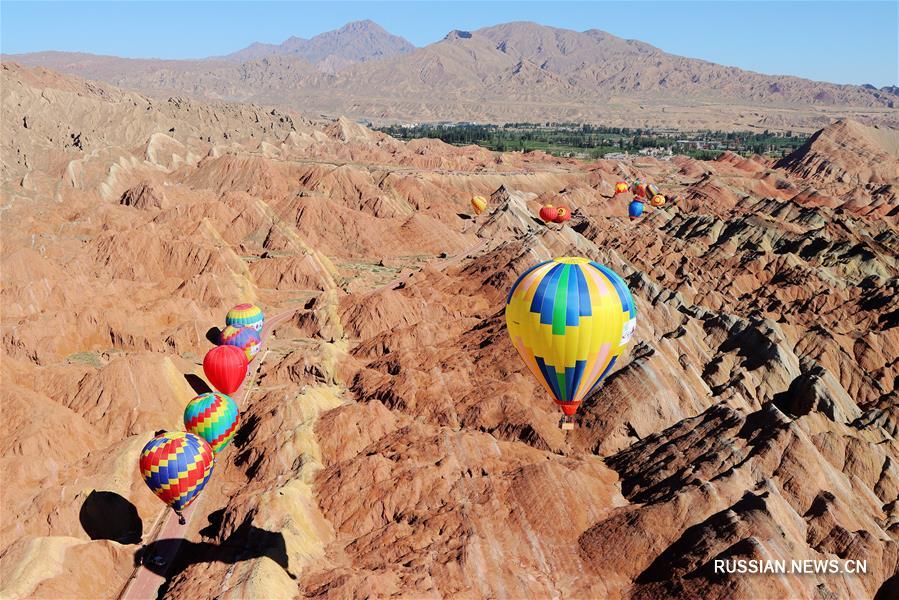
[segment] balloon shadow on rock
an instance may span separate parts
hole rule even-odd
[[[177,575],[193,564],[218,562],[229,564],[265,557],[269,558],[277,564],[293,579],[298,579],[289,569],[289,560],[283,535],[279,532],[273,532],[254,527],[250,518],[234,530],[225,540],[218,544],[204,541],[199,543],[180,539],[163,539],[149,543],[136,552],[134,558],[135,566],[141,566],[171,581]],[[223,509],[213,512],[208,518],[210,525],[200,531],[204,538],[217,536],[221,527],[224,513]]]
[[[212,392],[212,390],[204,380],[195,374],[185,374],[184,377],[193,390],[195,394],[199,395]]]
[[[217,327],[211,327],[206,333],[206,339],[216,346],[220,344],[221,334],[221,330]]]
[[[79,514],[79,519],[83,529],[92,540],[111,540],[124,544],[132,544],[139,543],[142,538],[142,521],[135,506],[129,501],[115,492],[94,490],[87,497],[81,507]]]

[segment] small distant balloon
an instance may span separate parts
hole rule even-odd
[[[655,196],[660,195],[661,193],[658,187],[655,184],[651,183],[646,185],[645,191],[647,197],[652,198]]]
[[[624,181],[618,181],[615,185],[615,196],[622,193],[626,193],[629,189],[628,184]]]
[[[252,361],[259,351],[261,344],[261,340],[258,332],[252,327],[245,327],[237,328],[233,326],[227,326],[221,333],[220,344],[238,347],[244,351],[248,362]]]
[[[551,204],[547,204],[540,209],[539,215],[542,220],[546,222],[555,222],[558,216],[558,209]]]
[[[628,207],[628,215],[632,221],[639,219],[642,215],[644,210],[644,203],[637,200],[633,200]]]
[[[249,303],[244,303],[234,307],[226,314],[226,325],[238,328],[250,326],[258,332],[262,331],[264,323],[264,316],[262,310],[256,305]]]
[[[471,199],[471,205],[473,210],[476,215],[480,215],[487,207],[487,202],[482,196],[476,196]]]
[[[665,197],[661,193],[653,196],[650,202],[653,207],[661,207],[665,205],[666,201]]]
[[[216,389],[225,394],[232,394],[237,391],[244,380],[248,369],[248,359],[243,349],[229,345],[220,345],[208,351],[203,361],[203,370],[208,380]]]
[[[556,217],[554,220],[555,223],[563,223],[571,219],[571,213],[569,208],[564,206],[557,207]]]
[[[235,435],[239,422],[239,411],[236,403],[230,396],[215,392],[211,392],[197,396],[189,402],[184,411],[184,424],[187,431],[201,437],[212,447],[213,451],[217,454],[224,449]]]
[[[633,189],[633,194],[638,198],[646,198],[646,184],[640,182],[634,184]]]

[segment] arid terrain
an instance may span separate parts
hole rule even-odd
[[[840,85],[781,75],[767,75],[667,53],[644,42],[624,39],[596,29],[580,32],[525,22],[506,23],[469,32],[453,30],[438,42],[419,48],[370,21],[358,21],[307,40],[293,37],[280,44],[255,44],[228,55],[200,60],[135,59],[66,52],[43,52],[8,56],[4,59],[30,66],[41,66],[166,99],[182,96],[205,100],[252,102],[281,107],[301,107],[308,115],[345,116],[380,123],[420,121],[527,122],[590,122],[632,128],[665,126],[686,129],[801,131],[813,132],[841,117],[899,128],[899,96],[895,87]]]
[[[241,409],[242,425],[201,496],[162,593],[166,598],[896,598],[899,587],[899,131],[846,119],[829,124],[781,162],[726,154],[714,162],[689,159],[580,162],[537,153],[499,153],[426,139],[403,143],[342,118],[321,126],[280,108],[148,96],[38,68],[3,62],[0,142],[2,315],[0,598],[116,598],[129,579],[142,542],[150,553],[172,541],[151,536],[164,508],[139,478],[138,452],[158,428],[177,429],[184,406],[202,385],[200,360],[211,345],[206,335],[235,303],[256,302],[270,315],[293,312],[272,334]],[[505,295],[518,276],[535,262],[563,255],[586,255],[623,275],[638,305],[638,327],[631,346],[607,381],[580,409],[573,432],[558,429],[559,413],[518,357],[505,332]],[[712,562],[724,558],[867,560],[867,574],[731,575],[713,573]],[[637,176],[656,182],[675,202],[629,222],[626,199],[612,198],[615,180]],[[575,215],[568,225],[546,225],[534,217],[543,202],[570,204]],[[468,202],[475,193],[490,199],[487,211],[474,218]]]

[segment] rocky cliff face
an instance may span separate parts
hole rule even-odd
[[[839,122],[779,164],[727,155],[716,161],[576,162],[538,154],[502,154],[426,141],[402,143],[344,120],[316,128],[291,114],[248,106],[156,101],[50,73],[7,66],[3,75],[2,403],[6,425],[0,438],[4,513],[0,534],[2,597],[115,597],[130,574],[141,535],[150,552],[168,542],[152,538],[161,505],[138,478],[137,453],[156,429],[177,427],[184,404],[203,385],[199,363],[230,304],[250,300],[287,319],[276,328],[241,407],[244,423],[200,499],[162,594],[167,597],[808,597],[893,597],[899,562],[899,414],[897,177],[887,169],[895,133]],[[573,432],[559,430],[557,411],[518,359],[504,331],[503,303],[510,284],[532,263],[565,253],[589,256],[623,274],[640,311],[633,345],[599,392],[583,405]],[[714,559],[867,559],[868,574],[733,575],[713,573]],[[631,223],[609,185],[622,176],[642,176],[682,199]],[[551,199],[575,209],[570,226],[545,225],[534,217],[541,202]],[[467,204],[474,193],[491,199],[487,213],[472,218]],[[883,157],[874,164],[856,154],[860,149]]]

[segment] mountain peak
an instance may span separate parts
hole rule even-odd
[[[375,22],[367,19],[350,22],[335,31],[342,33],[347,32],[362,32],[371,31],[381,33],[388,33],[385,29]]]
[[[273,56],[289,56],[301,58],[311,63],[323,72],[335,72],[352,64],[411,52],[415,47],[405,39],[391,34],[373,21],[367,19],[351,22],[338,29],[322,33],[309,39],[292,36],[280,45],[255,43],[224,58],[238,62],[251,61]]]

